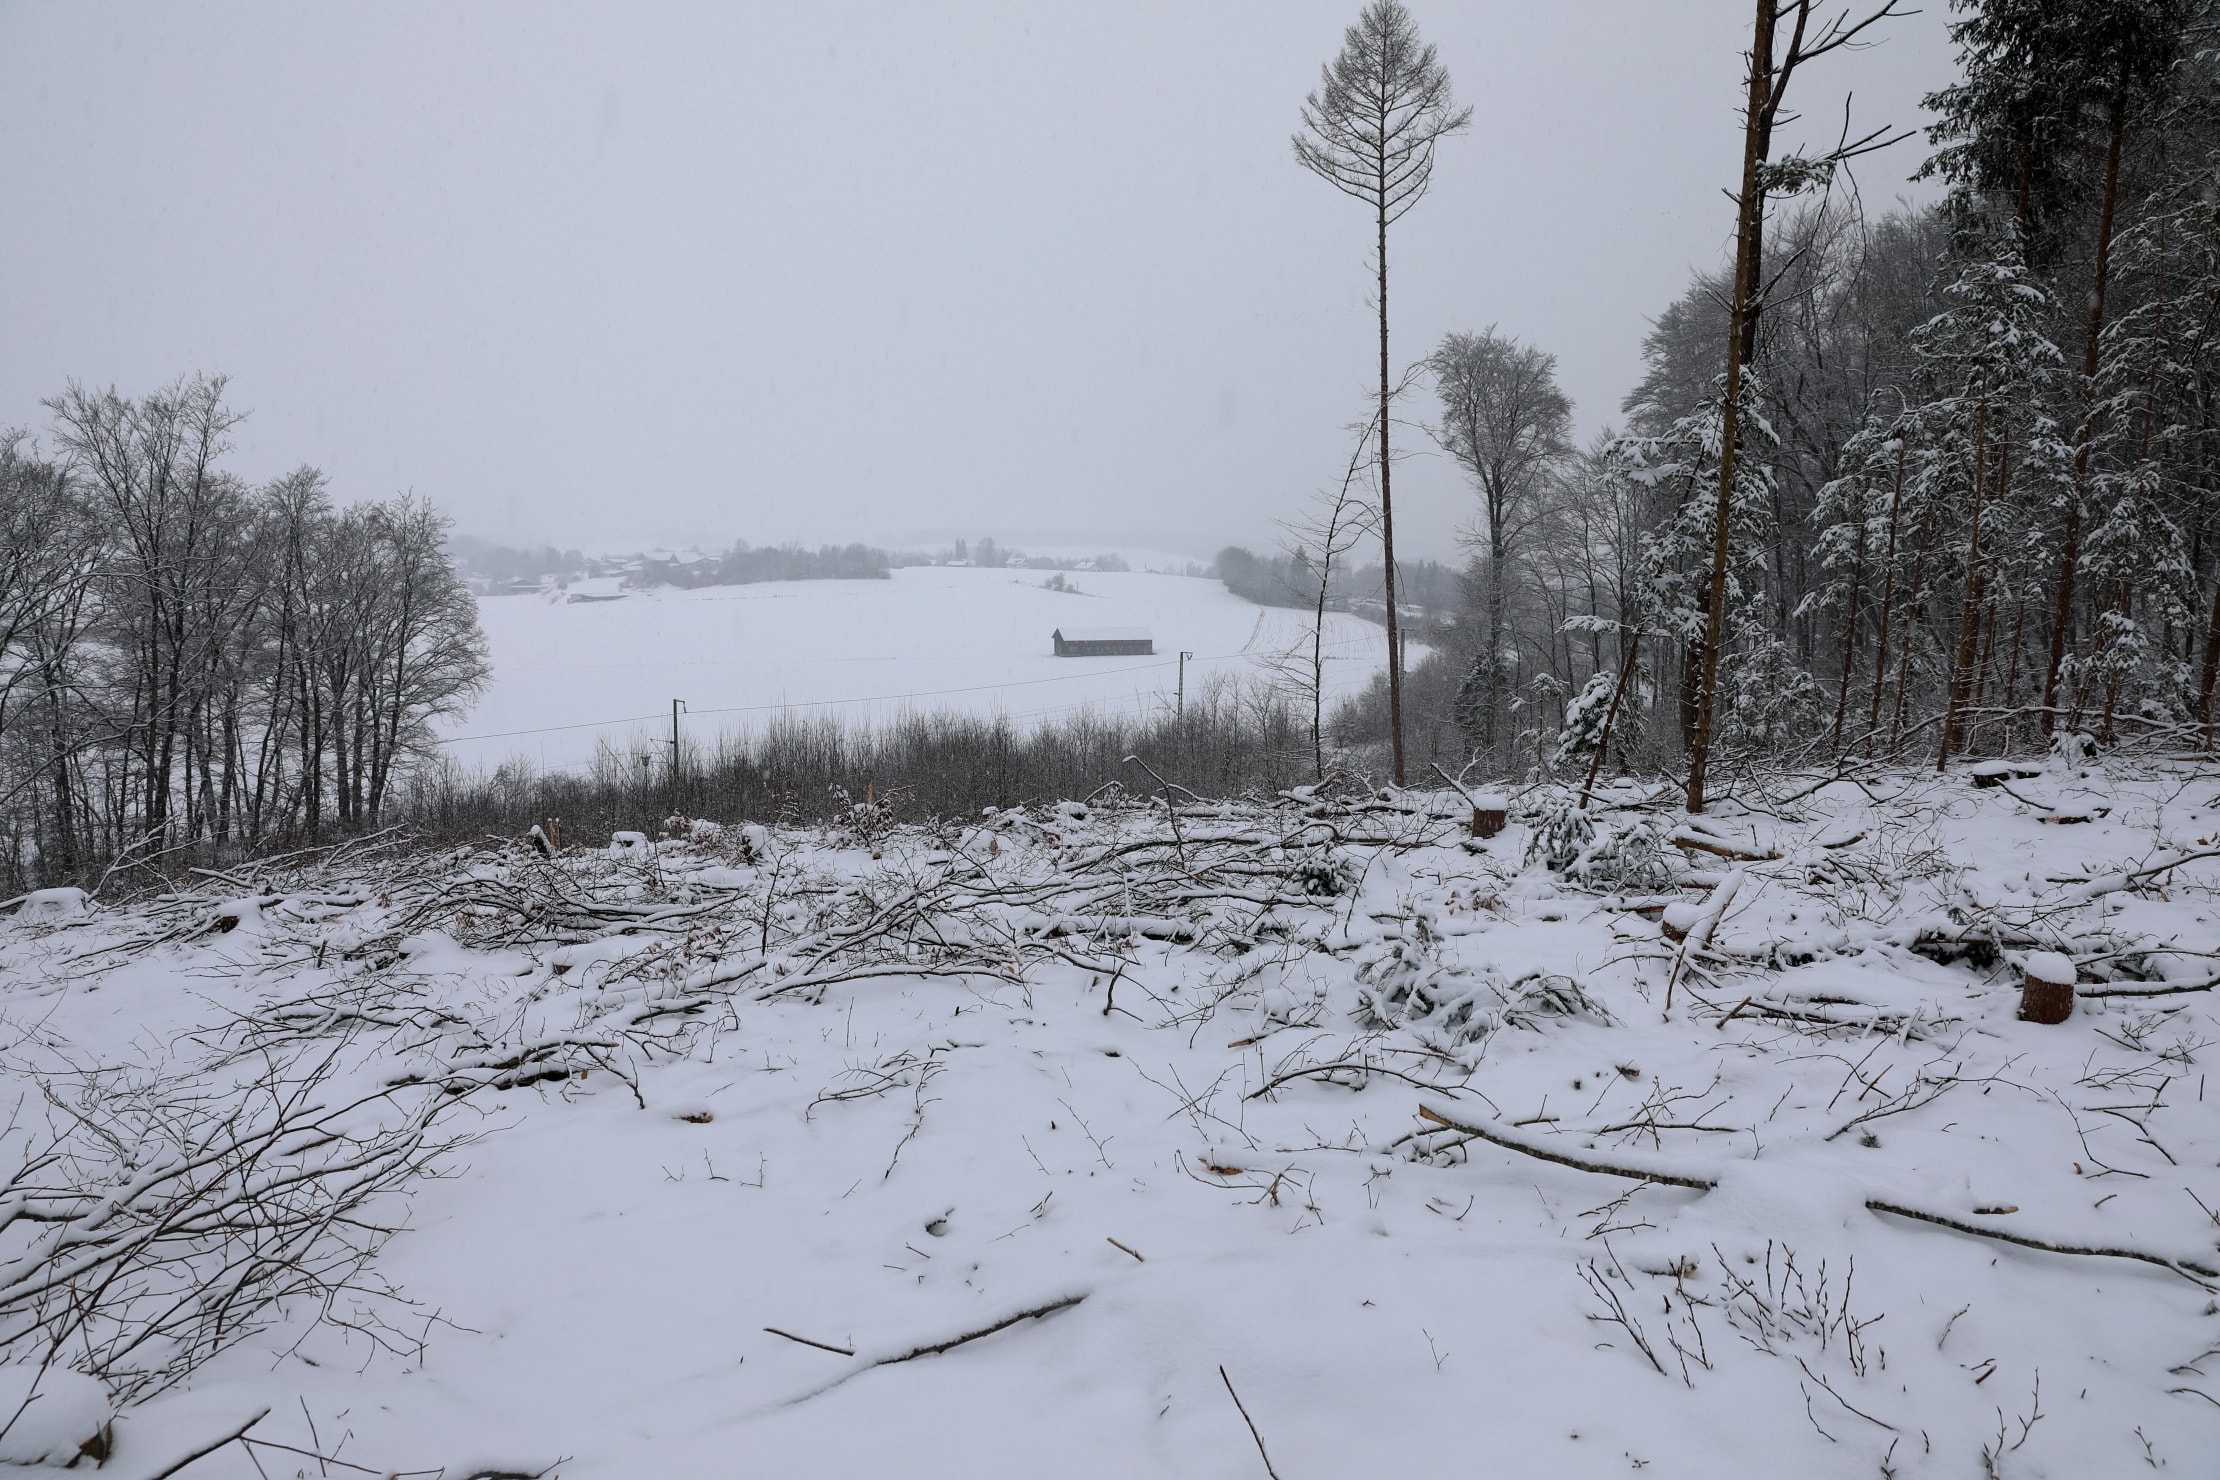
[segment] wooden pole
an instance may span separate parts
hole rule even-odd
[[[681,754],[680,715],[685,702],[674,697],[672,704],[670,746],[671,750],[670,773],[673,812],[677,811],[679,797],[678,792],[681,775]]]

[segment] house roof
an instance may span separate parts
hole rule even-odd
[[[1108,641],[1127,642],[1152,640],[1152,633],[1146,628],[1073,628],[1058,630],[1054,635],[1068,642],[1103,642]]]

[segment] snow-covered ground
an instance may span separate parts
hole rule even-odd
[[[2220,776],[2156,763],[1972,785],[1968,775],[1781,781],[1692,825],[1632,787],[1609,794],[1589,835],[1559,794],[1521,797],[1506,833],[1471,845],[1450,793],[1163,810],[1140,804],[1009,813],[952,831],[698,826],[542,859],[528,850],[284,864],[164,900],[81,913],[67,896],[27,905],[0,934],[14,1158],[67,1119],[40,1106],[35,1080],[67,1099],[128,1065],[175,1100],[331,1064],[303,1104],[368,1094],[348,1129],[459,1138],[439,1178],[372,1195],[353,1217],[408,1224],[368,1266],[411,1305],[342,1297],[323,1327],[308,1299],[118,1421],[108,1473],[145,1477],[268,1408],[250,1435],[385,1472],[658,1475],[1262,1477],[1376,1474],[1759,1477],[2210,1475],[2220,1447],[2220,1086],[2205,1083],[2214,1043]],[[85,1149],[72,1195],[140,1187],[169,1160],[159,1117],[128,1145]],[[2056,1027],[2018,1020],[2021,963],[2045,946],[2075,958],[2084,995]],[[23,1336],[25,1258],[57,1223],[0,1225],[1,1334]],[[343,1152],[300,1133],[258,1165],[266,1177]],[[50,1414],[68,1436],[100,1398],[62,1376]],[[255,1476],[236,1444],[195,1463],[186,1480]],[[314,1459],[263,1447],[267,1475],[323,1474]]]
[[[1302,612],[1253,606],[1211,579],[1137,572],[1061,572],[1067,592],[1046,588],[1059,572],[912,566],[883,581],[817,581],[623,593],[618,600],[525,595],[481,598],[480,615],[492,657],[493,685],[470,714],[445,726],[446,749],[465,765],[489,767],[519,755],[544,768],[578,767],[602,740],[619,745],[667,739],[672,699],[688,705],[685,733],[703,741],[787,709],[866,720],[940,708],[1038,719],[1089,707],[1129,709],[1173,698],[1182,650],[1196,654],[1186,667],[1190,694],[1212,678],[1255,679],[1259,659],[1285,652],[1308,637]],[[1327,618],[1328,692],[1336,696],[1360,689],[1386,660],[1384,631],[1357,618],[1334,613]],[[1145,628],[1154,636],[1155,657],[1058,659],[1049,640],[1057,628]],[[612,581],[607,591],[576,587],[572,595],[616,596]]]

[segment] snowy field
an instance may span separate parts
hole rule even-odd
[[[1640,790],[1612,792],[1586,828],[1560,794],[1518,798],[1507,832],[1473,844],[1451,793],[1239,806],[1014,811],[955,832],[695,826],[660,845],[630,834],[545,861],[529,851],[297,859],[132,907],[35,898],[0,927],[11,1182],[0,1207],[0,1327],[18,1361],[61,1343],[0,1456],[67,1458],[128,1394],[104,1473],[145,1478],[266,1414],[186,1480],[334,1474],[1226,1477],[1410,1474],[1727,1477],[2206,1475],[2220,1452],[2220,1086],[2212,1086],[2220,776],[2157,762],[1973,787],[1965,775],[1786,779],[1693,825]],[[2062,1025],[2018,1021],[2021,965],[2045,948],[2075,959],[2082,995]]]
[[[1127,709],[1172,701],[1178,677],[1177,652],[1189,650],[1188,692],[1215,678],[1254,679],[1258,661],[1307,641],[1308,623],[1299,611],[1254,606],[1210,579],[1143,573],[1061,573],[1078,594],[1044,588],[1053,572],[912,566],[883,581],[818,581],[624,593],[615,600],[508,596],[482,598],[479,610],[492,658],[493,686],[468,716],[445,726],[449,752],[466,765],[490,768],[515,755],[548,769],[579,767],[600,743],[667,742],[672,699],[683,699],[693,715],[682,728],[698,741],[760,721],[781,710],[870,720],[941,708],[1035,720],[1089,707]],[[1329,696],[1357,691],[1386,661],[1384,629],[1352,616],[1328,616]],[[1145,628],[1153,635],[1156,657],[1058,659],[1049,640],[1057,628]],[[612,581],[574,587],[578,595],[615,595]]]

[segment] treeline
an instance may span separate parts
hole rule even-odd
[[[1649,768],[1683,768],[1704,728],[1705,644],[1715,631],[1714,756],[1859,755],[1945,761],[2086,734],[2099,743],[2166,730],[2209,740],[2220,667],[2220,194],[2220,7],[2207,0],[2112,0],[2098,4],[1967,4],[1953,27],[1963,77],[1935,97],[1925,174],[1949,187],[1938,207],[1867,220],[1836,182],[1842,160],[1759,159],[1746,294],[1727,270],[1702,275],[1656,320],[1624,430],[1576,451],[1549,355],[1494,333],[1448,335],[1428,362],[1437,395],[1436,440],[1468,474],[1479,506],[1464,608],[1448,641],[1406,692],[1406,736],[1434,759],[1514,772],[1585,761],[1618,694],[1612,754]],[[1342,715],[1345,741],[1385,736],[1384,695]],[[1726,414],[1730,348],[1738,392]]]
[[[741,540],[720,558],[690,562],[644,560],[637,575],[628,578],[629,585],[695,587],[781,581],[818,580],[890,579],[890,558],[885,551],[857,543],[821,546],[814,551],[794,544],[757,548]]]
[[[54,417],[46,450],[20,430],[0,440],[0,869],[7,889],[91,879],[126,863],[211,858],[379,821],[412,763],[428,751],[432,719],[460,711],[488,677],[475,606],[444,551],[445,520],[413,497],[339,508],[312,467],[252,487],[220,466],[242,415],[225,405],[223,379],[194,375],[138,400],[75,385],[46,404]]]
[[[1384,606],[1384,582],[1381,564],[1350,565],[1341,561],[1324,561],[1299,542],[1286,550],[1257,553],[1240,546],[1225,547],[1217,555],[1214,569],[1227,591],[1261,605],[1311,610],[1317,608],[1323,582],[1327,610],[1377,614]],[[1421,615],[1425,625],[1454,618],[1465,602],[1464,578],[1456,568],[1434,561],[1398,562],[1398,601]]]
[[[1113,552],[1086,559],[1046,557],[1005,549],[988,537],[972,545],[960,539],[938,553],[914,550],[890,551],[857,543],[821,546],[813,551],[797,544],[755,548],[740,540],[722,557],[688,562],[642,558],[627,585],[695,587],[775,581],[834,579],[889,579],[893,568],[951,564],[998,568],[1061,570],[1127,571],[1129,564]]]
[[[1123,572],[1130,570],[1129,562],[1112,550],[1089,557],[1054,557],[1029,553],[1003,546],[991,537],[983,537],[974,544],[958,537],[949,547],[935,553],[905,552],[895,558],[896,565],[966,565],[984,568],[1015,568],[1071,571],[1080,570]]]
[[[596,563],[577,549],[561,550],[551,546],[517,549],[466,534],[450,533],[447,545],[461,574],[483,581],[488,588],[519,587],[564,581],[593,574]]]
[[[551,820],[561,840],[597,842],[619,829],[654,830],[673,815],[724,821],[761,818],[877,827],[885,822],[976,817],[982,809],[1088,798],[1113,785],[1135,793],[1161,794],[1163,782],[1201,796],[1266,794],[1313,778],[1308,719],[1283,698],[1222,683],[1204,683],[1178,712],[1085,711],[1031,726],[998,715],[908,714],[885,724],[851,723],[834,716],[780,715],[757,733],[724,735],[707,747],[688,746],[674,776],[666,747],[646,743],[629,752],[605,745],[584,772],[541,774],[514,762],[487,777],[451,769],[427,773],[411,793],[407,822],[433,837],[461,841],[495,833],[516,836]]]

